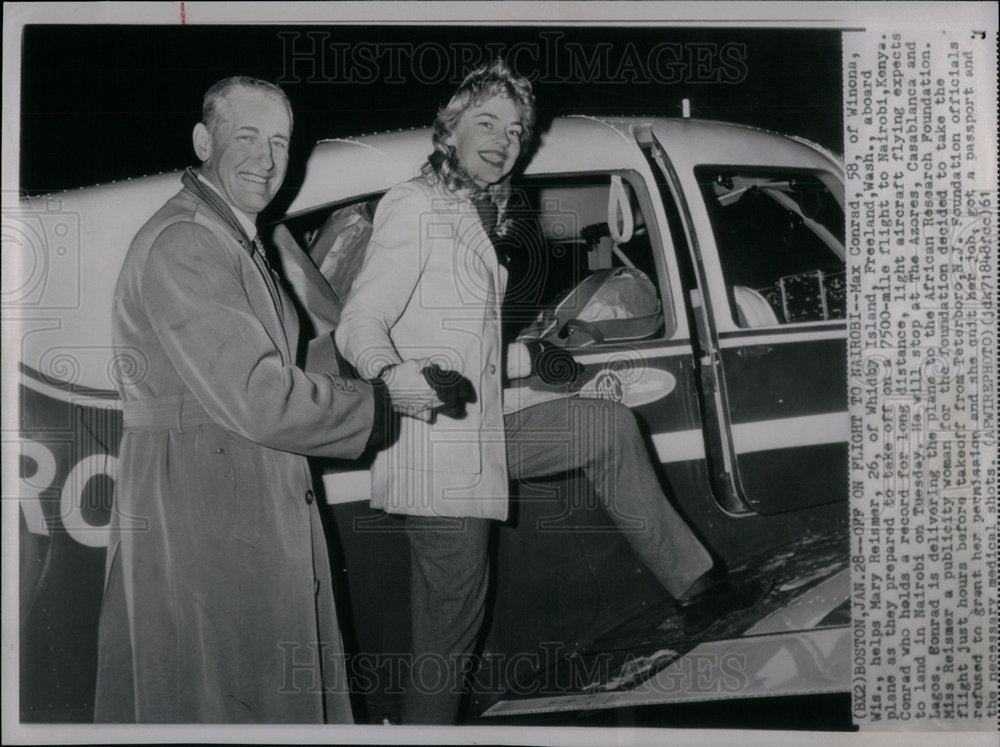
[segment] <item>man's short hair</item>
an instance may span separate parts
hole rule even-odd
[[[224,118],[222,104],[228,94],[237,89],[259,92],[281,102],[286,106],[291,126],[293,117],[290,101],[284,91],[275,84],[248,76],[233,76],[221,80],[210,87],[206,92],[203,100],[202,115],[202,123],[213,135]]]

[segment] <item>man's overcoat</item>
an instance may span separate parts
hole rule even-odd
[[[372,429],[376,398],[369,384],[339,377],[334,358],[319,356],[311,374],[294,365],[300,327],[293,304],[225,203],[189,171],[182,190],[151,218],[132,243],[114,292],[113,331],[124,418],[106,588],[101,618],[96,716],[99,721],[199,722],[351,722],[341,646],[333,602],[327,549],[305,455],[354,458],[363,451]],[[328,330],[325,349],[333,350]]]

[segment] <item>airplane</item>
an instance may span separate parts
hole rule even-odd
[[[527,300],[509,318],[521,331],[563,345],[585,369],[579,396],[620,400],[635,411],[669,498],[737,583],[767,576],[773,588],[759,606],[724,616],[696,637],[683,634],[672,603],[600,508],[579,475],[515,486],[512,518],[496,528],[492,599],[482,654],[473,675],[468,714],[477,723],[513,723],[545,715],[656,705],[849,691],[851,655],[847,459],[848,440],[843,162],[809,141],[741,125],[686,118],[563,116],[553,120],[513,188],[518,198],[505,231],[507,241],[534,246],[532,272],[511,281]],[[19,437],[3,444],[20,459],[21,720],[89,720],[96,663],[96,635],[121,425],[116,380],[140,374],[144,358],[111,348],[111,299],[120,264],[135,232],[180,186],[180,170],[27,199],[4,211],[5,304],[18,318]],[[390,722],[399,715],[399,666],[408,648],[408,557],[399,519],[370,509],[367,464],[327,461],[315,467],[328,509],[334,573],[361,721]],[[295,185],[287,185],[266,215],[270,228],[290,232],[334,286],[349,283],[352,252],[363,251],[372,209],[386,189],[414,175],[431,149],[428,128],[318,142]],[[568,395],[522,379],[505,391],[505,406],[515,408]],[[638,312],[614,300],[623,295],[646,302]]]

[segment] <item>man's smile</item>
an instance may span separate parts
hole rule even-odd
[[[259,175],[248,172],[240,172],[240,177],[245,180],[255,184],[263,185],[267,183],[269,177],[264,177]]]

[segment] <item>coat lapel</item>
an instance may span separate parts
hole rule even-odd
[[[284,225],[277,225],[272,236],[272,242],[278,250],[283,276],[300,301],[304,311],[309,315],[317,331],[323,331],[335,329],[339,321],[343,303],[309,257],[301,248]]]
[[[182,182],[230,232],[243,249],[264,286],[271,307],[273,327],[277,332],[271,337],[281,344],[281,351],[286,361],[292,361],[292,349],[288,339],[285,320],[282,309],[280,284],[274,276],[264,268],[255,256],[255,249],[252,242],[227,204],[211,189],[199,181],[194,169],[188,168],[182,178]]]

